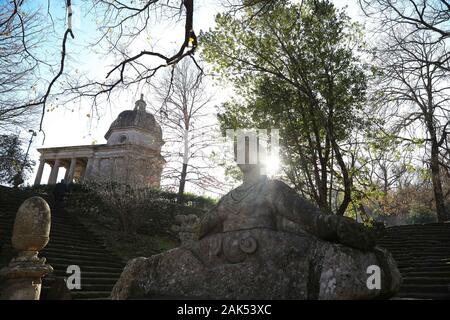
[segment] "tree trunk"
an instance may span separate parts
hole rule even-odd
[[[446,211],[445,200],[442,188],[442,183],[440,175],[439,158],[439,151],[438,144],[435,137],[432,137],[431,156],[430,163],[430,167],[432,179],[433,189],[436,207],[437,216],[438,222],[442,222],[449,221],[449,217]]]
[[[184,192],[186,179],[187,171],[187,163],[183,163],[182,172],[181,172],[179,188],[177,198],[177,203],[182,204],[184,201]]]
[[[335,156],[339,166],[341,170],[344,187],[344,198],[337,210],[336,214],[342,216],[344,215],[347,208],[351,201],[352,178],[344,161],[338,145],[332,136],[332,143]]]

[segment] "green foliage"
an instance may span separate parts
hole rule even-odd
[[[185,204],[181,205],[177,203],[177,193],[148,188],[134,189],[125,186],[114,184],[92,184],[86,185],[70,184],[65,209],[75,215],[95,233],[104,240],[108,247],[126,260],[139,256],[150,256],[174,247],[178,245],[177,235],[170,229],[174,223],[174,216],[178,214],[194,214],[200,217],[210,208],[216,204],[216,199],[185,193]],[[24,188],[39,194],[51,196],[54,186],[42,185],[41,186]],[[125,232],[122,227],[124,214],[131,222],[131,232]]]
[[[430,208],[424,204],[420,203],[413,203],[411,207],[410,208],[407,221],[408,224],[418,224],[433,223],[437,222],[436,214],[435,211]]]
[[[133,189],[125,187],[122,190],[121,185],[101,184],[91,184],[87,185],[70,184],[68,190],[68,207],[79,214],[90,216],[102,215],[106,219],[114,222],[114,228],[119,230],[119,223],[118,219],[120,211],[124,211],[132,217],[134,226],[137,228],[137,232],[144,233],[152,232],[156,233],[171,234],[170,227],[173,223],[173,217],[178,214],[192,214],[201,215],[216,204],[216,200],[208,197],[199,196],[188,193],[185,194],[185,203],[181,205],[177,203],[177,193],[164,191],[150,188]],[[42,186],[24,188],[40,194],[44,194],[51,195],[54,186],[48,185],[40,185]]]
[[[0,135],[0,183],[13,184],[13,179],[16,175],[21,174],[24,181],[27,175],[32,169],[35,163],[34,161],[25,158],[25,153],[22,148],[23,148],[23,144],[17,135]]]
[[[244,16],[217,15],[215,29],[200,35],[205,59],[214,65],[214,71],[233,84],[243,101],[232,100],[222,105],[223,111],[219,116],[222,131],[229,128],[276,128],[280,130],[280,143],[284,157],[284,171],[294,187],[318,201],[320,191],[321,206],[331,190],[327,187],[333,174],[336,186],[343,182],[342,170],[349,170],[342,161],[339,167],[332,163],[332,150],[340,149],[338,144],[349,140],[353,131],[366,125],[366,121],[359,115],[359,111],[364,107],[367,81],[366,69],[355,52],[364,48],[361,29],[349,19],[345,12],[337,10],[330,1],[305,1],[303,5],[280,3],[263,15],[253,15],[255,8],[248,8]]]
[[[366,209],[370,213],[371,219],[384,223],[389,226],[396,225],[413,224],[432,223],[436,222],[435,206],[433,200],[433,194],[432,189],[428,184],[419,183],[409,185],[411,186],[397,188],[386,192],[372,193],[367,196],[367,200],[363,202]]]

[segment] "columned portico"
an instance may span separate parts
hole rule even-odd
[[[87,169],[87,165],[89,165],[89,161],[86,166],[82,166],[79,174],[79,180],[78,178],[79,183],[82,183],[84,180],[86,173]]]
[[[68,172],[67,174],[66,181],[65,181],[67,184],[72,182],[74,177],[75,170],[77,162],[77,160],[76,158],[72,158],[70,164],[70,166],[67,172]]]
[[[153,116],[145,110],[146,103],[141,99],[136,102],[134,110],[128,110],[121,112],[117,118],[111,125],[105,136],[107,143],[103,144],[45,148],[37,149],[41,154],[41,161],[36,176],[35,185],[40,185],[45,164],[50,165],[52,169],[47,184],[56,184],[59,168],[63,166],[66,170],[64,179],[67,184],[75,181],[79,183],[84,183],[89,181],[99,183],[110,182],[131,185],[159,187],[161,174],[165,161],[160,152],[163,144],[161,128]]]
[[[60,163],[60,159],[56,159],[53,164],[52,167],[50,175],[48,180],[48,184],[56,184],[57,179],[59,170]]]
[[[40,158],[40,163],[38,169],[35,180],[34,185],[40,185],[42,177],[45,164],[45,160],[41,159]]]
[[[93,163],[94,161],[92,157],[89,157],[87,161],[87,163],[84,171],[82,177],[81,177],[83,182],[85,182],[86,178],[86,177],[90,175],[93,169]]]
[[[65,167],[66,171],[64,177],[65,184],[66,183],[68,183],[69,169],[70,168]]]

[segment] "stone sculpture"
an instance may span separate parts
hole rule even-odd
[[[260,176],[260,164],[240,164],[244,179],[243,184],[223,197],[216,206],[199,221],[192,218],[177,218],[181,225],[178,229],[183,236],[182,246],[148,258],[137,258],[129,261],[112,292],[112,299],[165,298],[250,299],[366,299],[391,297],[399,289],[401,277],[394,260],[386,250],[375,246],[375,239],[365,227],[348,218],[325,213],[301,197],[285,183]],[[374,265],[380,272],[381,283],[374,287],[367,284]],[[197,236],[193,238],[186,235],[190,231]]]

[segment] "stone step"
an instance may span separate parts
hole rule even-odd
[[[96,238],[90,237],[89,235],[85,235],[85,237],[81,237],[80,235],[71,235],[73,236],[65,235],[60,235],[62,234],[57,235],[50,233],[50,241],[61,242],[61,241],[70,242],[83,245],[90,245],[96,242],[100,242],[100,240]]]
[[[57,226],[52,226],[51,233],[50,231],[50,236],[57,237],[66,237],[64,236],[71,237],[77,237],[82,239],[87,237],[92,238],[97,238],[91,233],[86,233],[87,231],[85,227],[81,228],[77,228],[67,227],[67,229]],[[83,237],[80,237],[80,234],[82,234],[85,233]]]
[[[80,228],[84,228],[84,226],[79,222],[71,221],[73,220],[67,217],[58,219],[57,217],[53,216],[52,217],[52,224],[57,226],[66,227]]]
[[[442,249],[448,251],[450,248],[450,244],[449,246],[450,239],[446,240],[442,240],[440,243],[435,241],[434,242],[426,243],[422,241],[417,242],[419,243],[414,243],[413,241],[407,240],[406,239],[397,242],[393,241],[388,244],[381,244],[380,246],[393,249],[407,251],[412,250],[416,250],[425,249],[429,248],[433,250]],[[400,244],[404,244],[401,247]],[[435,246],[437,247],[432,247]]]
[[[398,298],[417,299],[441,300],[449,300],[450,298],[449,294],[447,293],[435,293],[415,292],[399,292],[397,295]]]
[[[106,300],[110,300],[111,291],[75,291],[73,292],[72,293],[72,298],[78,300],[90,300],[97,299]]]
[[[436,237],[436,239],[448,239],[449,237],[448,230],[445,231],[433,232],[417,234],[404,233],[390,234],[385,235],[383,242],[387,239],[406,239],[410,240],[417,239],[422,239],[426,238],[430,236]]]
[[[410,241],[420,241],[425,243],[431,241],[449,241],[450,239],[449,235],[429,234],[430,235],[414,236],[415,237],[407,236],[404,237],[400,236],[387,236],[378,242],[381,243],[389,243],[393,242]]]
[[[80,243],[76,241],[66,239],[58,238],[52,238],[51,240],[50,238],[49,246],[54,245],[61,247],[62,246],[67,246],[68,249],[73,248],[74,248],[82,250],[86,250],[98,248],[103,248],[105,247],[103,243],[98,243],[94,242],[90,243],[85,243],[87,242]]]
[[[87,284],[91,285],[98,284],[103,285],[114,286],[118,279],[119,278],[113,277],[115,278],[99,277],[98,276],[92,277],[86,277],[82,272],[81,277],[81,284],[83,289],[83,284]],[[64,276],[56,276],[60,278],[65,278],[69,276],[70,275],[65,274]],[[47,279],[48,280],[52,281],[52,277]]]
[[[398,258],[394,255],[393,257],[397,262],[402,267],[406,265],[417,266],[415,265],[423,266],[421,265],[429,266],[434,265],[432,266],[442,265],[442,264],[450,266],[450,261],[447,259],[428,259],[424,258],[420,259],[414,259]]]
[[[445,259],[450,261],[450,255],[446,254],[442,254],[434,253],[436,254],[431,253],[427,254],[426,252],[420,253],[394,253],[393,251],[389,251],[398,259],[404,259],[402,258],[409,259],[432,259],[430,260],[437,259]]]
[[[404,273],[407,274],[411,272],[448,272],[450,269],[450,267],[448,266],[443,266],[445,267],[439,266],[419,266],[421,267],[413,266],[404,266],[406,267],[399,268],[402,274]]]
[[[400,253],[422,254],[426,254],[428,252],[431,254],[443,254],[448,255],[450,252],[450,246],[448,247],[443,246],[428,248],[430,247],[419,247],[417,246],[405,248],[401,247],[398,247],[394,245],[391,245],[387,246],[381,246],[393,252]],[[427,252],[422,251],[427,249]]]
[[[51,252],[47,250],[43,250],[40,254],[40,256],[45,257],[52,260],[57,259],[63,257],[66,259],[85,261],[94,260],[92,261],[97,261],[114,263],[118,263],[118,261],[113,257],[112,256],[105,253],[101,254],[90,254],[92,253],[88,252],[85,254],[80,254],[68,253],[62,254],[58,252]],[[121,261],[119,263],[122,265]]]
[[[399,230],[392,232],[388,232],[384,234],[386,238],[406,238],[410,239],[411,238],[427,236],[431,235],[435,235],[439,237],[448,238],[448,233],[450,230],[450,228],[447,228],[443,229],[427,230],[413,231],[405,231]]]
[[[437,277],[450,279],[450,270],[446,271],[448,272],[438,272],[434,271],[422,272],[418,271],[418,272],[411,271],[403,273],[408,277],[426,277],[428,276],[433,277]]]
[[[438,246],[436,247],[447,249],[449,246],[449,240],[445,239],[445,240],[434,239],[425,241],[426,240],[410,240],[407,239],[403,240],[393,240],[389,242],[389,245],[381,245],[384,247],[393,247],[400,248],[400,247],[404,250],[411,248],[427,248],[430,246]]]
[[[91,246],[85,247],[87,246],[83,246],[71,244],[70,245],[54,243],[52,240],[46,247],[43,251],[49,250],[63,252],[61,253],[68,252],[72,252],[76,253],[79,252],[83,254],[89,252],[102,254],[100,253],[108,253],[110,252],[106,251],[103,245]]]
[[[399,270],[402,275],[403,281],[400,291],[396,298],[421,299],[450,299],[450,224],[435,224],[416,225],[392,227],[386,229],[385,236],[378,241],[378,245],[384,247],[390,251],[398,264]]]
[[[443,254],[435,253],[430,252],[428,256],[426,252],[417,253],[419,252],[409,252],[411,253],[400,252],[392,250],[385,248],[390,252],[391,252],[394,257],[402,258],[409,257],[412,259],[421,258],[425,258],[429,257],[430,259],[441,258],[449,258],[450,254],[444,253]]]
[[[85,277],[93,279],[114,279],[118,280],[121,274],[122,269],[118,272],[98,272],[86,271],[82,271],[82,276]],[[65,270],[55,269],[55,270],[52,274],[52,276],[54,276],[62,278],[69,276],[68,275]]]
[[[420,259],[427,259],[431,260],[436,259],[446,259],[450,260],[450,254],[442,253],[434,253],[420,252],[422,253],[414,252],[398,252],[390,250],[390,251],[395,257],[399,258]]]
[[[91,250],[102,248],[104,249],[106,247],[102,244],[97,244],[99,245],[91,244],[90,245],[84,244],[76,244],[76,242],[72,241],[56,240],[52,239],[54,243],[51,246],[49,243],[49,248],[60,248],[66,246],[66,247],[69,253],[71,249],[74,249],[87,252]]]
[[[68,266],[71,265],[79,265],[82,271],[85,266],[94,267],[98,267],[119,268],[123,268],[123,264],[119,262],[113,262],[97,260],[89,259],[85,259],[61,257],[47,257],[47,262],[51,265],[55,264]]]
[[[425,255],[429,252],[430,256],[440,256],[449,257],[450,253],[446,250],[441,249],[441,250],[438,249],[428,252],[427,248],[424,248],[405,251],[392,248],[385,247],[385,249],[389,250],[392,254],[397,255],[414,255],[418,256]]]
[[[81,289],[74,289],[71,290],[70,289],[71,293],[84,291],[92,291],[97,292],[95,291],[107,292],[111,292],[114,285],[115,284],[109,285],[111,284],[95,284],[85,283],[81,277]],[[52,282],[51,280],[47,281],[44,280],[42,284],[42,290],[49,290]]]
[[[431,248],[427,246],[421,247],[423,246],[418,246],[401,248],[392,246],[382,246],[385,248],[397,254],[402,254],[421,255],[429,253],[430,255],[449,256],[450,256],[450,245],[449,247],[441,246],[434,246]]]
[[[86,227],[85,227],[81,225],[74,225],[62,224],[54,223],[52,220],[51,229],[51,234],[65,234],[72,235],[76,234],[80,232],[86,231]],[[14,224],[14,219],[0,219],[0,231],[10,233],[12,233],[12,228]]]
[[[450,223],[449,222],[443,223],[438,223],[437,222],[433,223],[417,224],[409,225],[395,226],[388,228],[392,230],[399,229],[413,229],[422,228],[427,227],[425,228],[440,227],[450,227]]]
[[[411,262],[397,261],[398,267],[401,268],[408,268],[412,267],[412,268],[416,267],[420,268],[423,267],[427,267],[431,266],[436,267],[444,267],[450,268],[450,264],[447,263],[442,261],[431,261],[415,262]]]
[[[93,272],[98,273],[96,272],[103,273],[121,273],[123,269],[124,268],[118,267],[117,267],[95,266],[85,265],[87,266],[81,266],[81,272]],[[62,270],[63,271],[67,270],[67,264],[57,262],[54,263],[50,263],[54,269]]]
[[[59,224],[52,222],[51,228],[51,232],[64,233],[74,233],[79,232],[86,231],[86,227],[79,225],[81,226],[76,226],[64,224]],[[0,229],[1,231],[10,233],[12,232],[12,228],[14,223],[14,219],[0,219]]]
[[[77,248],[71,248],[68,250],[67,248],[63,247],[48,246],[41,251],[41,256],[46,256],[47,254],[56,255],[68,255],[66,254],[72,255],[83,256],[85,255],[91,257],[95,257],[102,258],[102,257],[111,259],[115,261],[115,257],[112,257],[110,253],[105,251],[104,249],[90,250],[89,251],[76,249]]]
[[[403,284],[401,287],[401,292],[405,293],[410,292],[435,293],[447,293],[449,298],[450,298],[450,288],[448,284]]]
[[[108,290],[96,290],[98,291],[90,290],[83,290],[71,289],[70,292],[71,298],[74,300],[90,300],[94,299],[105,300],[109,300],[110,296],[111,290],[107,289]],[[45,301],[46,299],[47,301],[46,296],[47,293],[50,288],[50,283],[46,284],[45,286],[43,281],[42,291],[41,295]]]
[[[396,234],[394,233],[403,234],[407,233],[414,234],[418,234],[429,233],[434,231],[439,232],[450,230],[450,226],[447,224],[439,224],[435,225],[422,225],[398,226],[390,227],[386,229],[386,234]]]
[[[60,208],[55,208],[52,202],[48,197],[44,197],[52,208],[52,222],[50,234],[50,241],[46,248],[40,252],[40,256],[46,258],[48,263],[53,266],[55,271],[43,280],[43,294],[44,298],[53,278],[67,278],[66,270],[68,265],[79,265],[81,269],[81,280],[82,290],[72,290],[72,298],[77,299],[108,299],[112,288],[117,281],[125,265],[121,260],[107,250],[101,240],[91,232],[78,220],[77,216],[66,212]],[[0,187],[0,239],[2,243],[10,242],[16,212],[22,203],[31,195],[18,193],[22,196],[6,197],[2,190],[6,190],[11,196],[21,191]]]
[[[388,248],[391,248],[399,251],[403,251],[407,252],[411,250],[420,251],[418,250],[425,249],[430,249],[433,251],[437,251],[438,249],[447,251],[447,253],[450,249],[450,239],[445,241],[447,241],[448,242],[438,245],[435,246],[437,247],[429,246],[429,244],[421,245],[423,244],[412,244],[407,240],[400,241],[397,243],[393,241],[388,244],[381,244],[380,246]],[[403,243],[403,246],[399,246],[399,243]]]
[[[450,277],[437,277],[439,276],[434,277],[431,275],[427,275],[429,276],[421,277],[410,277],[412,276],[403,277],[403,284],[448,284],[448,285],[450,289]]]

